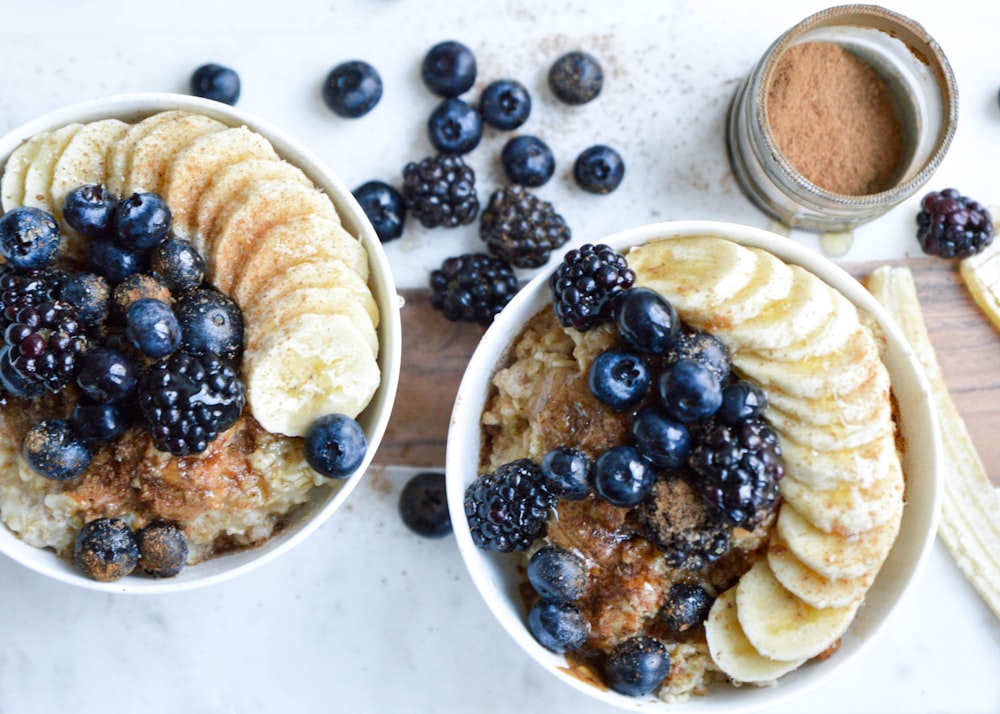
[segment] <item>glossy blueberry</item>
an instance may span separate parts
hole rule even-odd
[[[128,418],[122,405],[111,403],[100,403],[87,400],[80,400],[74,406],[71,413],[70,420],[73,430],[86,442],[90,444],[105,444],[113,441],[123,434],[128,425]]]
[[[600,194],[605,194],[615,191],[623,179],[625,171],[624,161],[617,151],[607,145],[595,145],[584,150],[574,162],[573,175],[578,186],[589,193]]]
[[[85,442],[73,429],[69,420],[54,418],[42,421],[32,426],[25,435],[22,446],[23,454],[28,465],[35,471],[46,478],[57,481],[67,481],[76,478],[89,466],[92,456],[90,449]]]
[[[190,90],[192,95],[231,105],[235,105],[239,99],[241,88],[240,78],[237,72],[231,68],[215,63],[208,63],[198,67],[192,74],[190,80]]]
[[[133,359],[120,350],[106,347],[90,350],[83,358],[77,377],[77,384],[89,398],[96,402],[105,403],[121,403],[134,397],[138,382],[139,370]]]
[[[555,159],[552,151],[546,143],[535,136],[524,135],[513,138],[506,143],[501,152],[501,163],[509,179],[514,183],[530,187],[539,187],[546,183],[554,173],[555,165]]]
[[[114,226],[115,238],[119,244],[131,250],[139,252],[147,251],[164,239],[171,226],[172,216],[169,208],[163,199],[157,194],[149,192],[137,192],[120,201],[114,218]]]
[[[125,334],[133,346],[148,357],[158,359],[174,352],[181,343],[181,327],[171,307],[162,301],[151,298],[141,298],[130,305],[125,314]]]
[[[624,411],[642,400],[649,388],[651,379],[650,370],[644,359],[639,355],[622,349],[612,348],[598,355],[592,363],[588,375],[589,387],[594,396],[605,405],[616,411]]]
[[[94,273],[84,272],[69,273],[60,288],[59,296],[61,300],[72,305],[75,309],[78,317],[86,326],[94,326],[102,324],[108,316],[111,293],[107,280],[103,277]]]
[[[0,381],[7,393],[18,398],[31,399],[39,397],[46,391],[45,387],[41,382],[29,378],[13,367],[11,360],[11,348],[8,344],[0,350]]]
[[[149,255],[149,270],[177,296],[199,287],[204,279],[205,271],[204,260],[197,250],[189,241],[173,237],[168,237],[153,248]]]
[[[684,632],[700,626],[707,620],[709,612],[714,601],[711,595],[702,586],[695,583],[677,583],[671,587],[668,592],[667,601],[659,613],[659,618],[668,629],[675,632]]]
[[[383,84],[379,73],[371,64],[360,60],[352,60],[336,65],[328,74],[322,86],[322,97],[327,107],[339,116],[345,118],[358,118],[370,112],[380,101],[383,90]]]
[[[144,271],[148,257],[143,253],[124,247],[109,237],[103,237],[92,240],[90,244],[88,257],[90,269],[106,279],[107,283],[112,286],[117,285],[129,275]]]
[[[387,242],[398,238],[402,235],[406,214],[405,200],[400,192],[394,187],[387,183],[377,180],[371,180],[359,186],[353,191],[353,195],[360,205],[373,227],[381,242]]]
[[[367,445],[366,437],[360,425],[353,419],[341,414],[331,414],[316,418],[304,434],[304,448],[306,459],[310,466],[319,473],[330,478],[340,479],[348,477],[359,467],[365,456]]]
[[[432,112],[427,122],[428,136],[434,147],[444,154],[465,154],[471,151],[480,143],[483,127],[481,115],[475,108],[460,99],[450,98],[440,103]]]
[[[400,494],[398,508],[403,523],[416,534],[429,538],[440,538],[452,532],[452,525],[446,497],[445,484],[445,474],[438,472],[421,472],[410,478],[404,486]]]
[[[668,415],[663,409],[653,405],[644,407],[637,412],[632,421],[632,440],[640,452],[656,467],[669,469],[677,468],[685,463],[692,450],[692,441],[689,431],[684,424]]]
[[[156,521],[148,524],[135,533],[139,555],[139,565],[145,572],[154,577],[172,577],[180,573],[186,564],[189,550],[188,542],[185,532],[180,528],[172,524]]]
[[[502,79],[490,83],[484,90],[480,98],[479,109],[485,123],[500,130],[511,130],[520,126],[528,119],[531,109],[531,100],[530,95],[525,86],[516,80]]]
[[[763,411],[767,402],[766,393],[754,383],[746,380],[737,380],[727,385],[722,391],[722,402],[718,414],[719,418],[726,424],[734,424],[759,417]]]
[[[70,227],[83,235],[94,238],[106,235],[112,230],[114,215],[120,199],[100,184],[85,184],[71,190],[66,196],[63,205],[63,217]]]
[[[613,505],[624,508],[629,508],[638,504],[650,493],[655,479],[655,472],[635,447],[629,445],[615,446],[602,453],[595,461],[593,473],[595,491],[600,496]]]
[[[124,520],[118,518],[106,517],[93,520],[85,524],[77,536],[74,548],[74,560],[86,575],[101,582],[115,581],[131,573],[139,563],[139,550],[135,535]]]
[[[592,464],[590,458],[581,450],[567,446],[558,446],[545,454],[540,463],[541,474],[545,477],[547,489],[557,496],[566,500],[581,500],[587,497],[591,490],[591,472]]]
[[[477,66],[474,54],[466,45],[456,41],[448,40],[435,45],[426,53],[421,65],[421,76],[425,84],[432,93],[445,98],[457,97],[472,87],[476,79]]]
[[[242,312],[233,300],[219,291],[212,289],[197,289],[181,297],[174,306],[174,311],[181,330],[181,344],[186,352],[193,355],[214,354],[228,360],[234,360],[241,355],[243,347],[244,325]]]
[[[547,649],[560,654],[578,649],[586,642],[587,632],[587,623],[578,607],[570,603],[541,600],[530,609],[528,616],[529,630],[538,642]]]
[[[705,419],[713,415],[722,404],[722,387],[714,372],[703,363],[690,359],[683,359],[674,363],[661,372],[658,382],[658,391],[663,406],[670,415],[683,422],[692,422]]]
[[[603,70],[597,59],[592,55],[583,51],[571,51],[558,58],[551,67],[548,76],[549,87],[558,99],[568,104],[579,105],[586,103],[597,97],[603,87]]]
[[[679,337],[680,320],[672,304],[656,291],[642,287],[635,287],[623,293],[618,302],[616,320],[619,332],[629,346],[642,354],[665,354]]]
[[[555,602],[570,602],[582,597],[587,587],[588,575],[586,566],[582,558],[566,549],[550,545],[542,548],[533,554],[528,563],[527,570],[528,580],[536,592],[544,599]]]
[[[668,676],[671,666],[669,654],[665,646],[657,640],[649,636],[639,635],[626,640],[617,645],[607,659],[605,671],[605,682],[612,690],[628,696],[640,696],[650,693]]]
[[[700,331],[681,334],[668,353],[668,358],[672,362],[682,359],[692,359],[705,365],[716,375],[720,383],[725,383],[731,370],[731,362],[728,351],[724,344],[713,335]]]
[[[46,267],[55,257],[59,249],[60,235],[58,224],[51,214],[36,207],[20,206],[12,209],[0,216],[0,254],[15,267],[25,269],[37,269]]]

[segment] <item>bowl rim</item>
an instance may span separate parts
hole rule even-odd
[[[495,618],[513,639],[538,664],[571,687],[608,704],[627,710],[752,712],[801,696],[845,667],[883,628],[912,590],[930,555],[940,517],[942,496],[941,442],[930,387],[916,356],[895,322],[863,285],[839,265],[791,239],[766,230],[733,223],[707,220],[685,220],[643,224],[591,242],[605,244],[618,251],[656,239],[709,234],[770,251],[788,263],[798,264],[829,283],[876,319],[884,331],[888,349],[883,356],[895,384],[908,399],[900,399],[899,422],[903,431],[919,430],[920,440],[907,439],[904,470],[907,474],[906,505],[899,537],[844,639],[838,655],[821,663],[809,662],[769,687],[731,687],[679,704],[667,704],[653,697],[632,698],[589,684],[569,673],[564,657],[548,651],[536,642],[526,627],[523,603],[512,601],[517,589],[512,587],[517,554],[501,555],[479,551],[470,537],[463,505],[465,487],[477,476],[480,439],[479,420],[491,382],[483,376],[494,374],[504,363],[512,340],[519,334],[524,320],[552,301],[546,282],[557,265],[551,265],[526,284],[488,328],[470,360],[459,387],[449,427],[446,461],[447,497],[459,550],[469,575]],[[920,473],[919,490],[909,481]]]
[[[291,550],[322,526],[345,501],[364,478],[386,431],[397,391],[401,361],[401,323],[399,298],[390,265],[377,234],[350,190],[329,165],[313,151],[279,127],[244,110],[215,101],[189,95],[165,92],[141,92],[110,95],[66,105],[35,117],[0,136],[0,167],[18,145],[35,135],[70,123],[112,118],[133,122],[158,112],[179,109],[205,114],[233,127],[244,126],[263,135],[273,145],[279,156],[300,168],[331,199],[346,229],[360,239],[368,254],[370,270],[369,282],[381,315],[378,327],[380,384],[372,400],[358,418],[366,433],[368,448],[362,463],[349,477],[313,488],[295,523],[277,532],[265,543],[209,559],[184,570],[172,579],[157,579],[133,575],[106,584],[91,579],[73,569],[73,564],[59,557],[49,549],[34,547],[22,541],[5,525],[0,523],[0,552],[29,569],[64,583],[106,593],[157,594],[188,591],[228,581],[265,565]],[[323,503],[317,503],[321,489],[325,493]]]

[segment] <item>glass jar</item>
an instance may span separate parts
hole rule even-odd
[[[727,135],[730,163],[742,191],[768,215],[787,226],[827,232],[846,231],[859,224],[878,217],[916,192],[933,174],[949,147],[957,125],[958,96],[955,78],[943,51],[919,24],[897,13],[872,5],[849,5],[830,8],[810,16],[779,37],[736,90],[728,115]],[[829,191],[805,178],[779,149],[768,118],[768,92],[782,54],[794,45],[809,42],[834,43],[865,61],[887,86],[901,129],[901,158],[886,189],[858,196]]]

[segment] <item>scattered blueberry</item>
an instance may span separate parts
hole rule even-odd
[[[74,560],[87,576],[102,582],[115,581],[131,573],[139,563],[139,551],[135,536],[124,520],[112,517],[105,517],[93,520],[85,524],[79,533],[75,542],[74,553]]]
[[[361,60],[351,60],[335,66],[328,74],[322,87],[322,95],[325,105],[340,117],[347,118],[358,118],[370,112],[380,101],[383,90],[382,80],[377,70],[370,64]]]
[[[586,590],[588,577],[586,565],[580,557],[566,549],[549,545],[540,549],[530,557],[527,567],[527,578],[534,589],[543,599],[555,602],[568,602],[580,599]]]
[[[92,270],[106,279],[109,285],[115,286],[129,275],[143,271],[146,265],[146,255],[142,253],[124,247],[109,237],[101,237],[91,241],[89,249],[89,265]]]
[[[381,242],[386,242],[399,238],[402,234],[405,222],[406,210],[405,200],[400,192],[390,184],[377,180],[371,180],[358,187],[353,191],[353,195],[360,205],[373,227]]]
[[[439,151],[446,154],[465,154],[471,151],[480,143],[483,128],[481,115],[475,108],[460,99],[449,98],[440,103],[432,112],[427,122],[428,136],[433,146]]]
[[[78,317],[86,325],[91,327],[103,324],[108,316],[111,291],[107,281],[103,276],[94,273],[84,272],[77,272],[68,275],[60,288],[59,296],[61,300],[74,306]]]
[[[573,174],[576,182],[583,190],[596,194],[606,194],[614,191],[620,184],[624,176],[625,166],[620,154],[611,147],[604,145],[594,145],[583,151],[574,162]]]
[[[114,219],[114,228],[116,240],[123,246],[131,250],[141,252],[149,250],[166,237],[171,225],[172,216],[169,208],[163,199],[157,194],[149,192],[135,192],[131,196],[120,201]]]
[[[680,320],[672,304],[656,291],[642,287],[635,287],[622,295],[618,302],[616,318],[619,332],[628,345],[639,352],[647,354],[664,354],[675,343],[679,334]]]
[[[158,359],[174,352],[181,343],[181,330],[177,319],[170,306],[159,300],[148,298],[143,298],[131,303],[125,315],[125,334],[134,347],[150,358]]]
[[[0,255],[16,268],[29,269],[45,268],[55,257],[59,249],[60,235],[58,224],[51,214],[36,207],[20,206],[12,209],[0,216]]]
[[[86,442],[90,444],[105,444],[113,441],[123,434],[128,425],[128,418],[122,405],[111,403],[101,403],[80,399],[73,407],[70,417],[70,422],[74,431]]]
[[[594,487],[597,494],[613,505],[623,508],[629,508],[638,504],[650,493],[655,479],[655,473],[635,447],[629,445],[615,446],[604,452],[596,459],[593,472]]]
[[[470,89],[475,82],[477,67],[475,56],[469,48],[460,42],[449,40],[434,45],[424,57],[421,66],[421,76],[425,84],[432,93],[445,98],[456,97]]]
[[[699,362],[692,359],[683,359],[674,363],[661,372],[658,382],[659,395],[664,406],[671,415],[683,422],[692,422],[706,419],[716,412],[722,403],[722,387],[718,379],[710,368]]]
[[[687,427],[677,420],[672,418],[658,407],[650,405],[638,410],[632,421],[632,431],[633,441],[640,452],[656,467],[674,470],[684,464],[692,450],[692,439]]]
[[[719,418],[726,424],[734,424],[759,417],[766,406],[766,393],[755,384],[746,380],[737,380],[727,385],[722,391],[722,402],[718,414]]]
[[[180,573],[186,564],[189,548],[185,532],[175,525],[156,521],[145,526],[137,531],[136,538],[139,556],[139,566],[148,574],[158,578],[173,577]]]
[[[541,600],[532,607],[528,615],[528,623],[531,633],[540,644],[551,651],[559,654],[579,649],[587,640],[587,623],[578,607],[570,603],[563,603]]]
[[[366,437],[360,425],[353,419],[341,414],[332,414],[317,418],[308,428],[304,437],[304,445],[306,460],[313,469],[325,476],[338,479],[346,478],[358,468],[363,460],[367,449]]]
[[[198,67],[192,74],[190,80],[190,91],[195,96],[220,102],[230,105],[235,105],[239,99],[241,88],[240,77],[236,71],[228,67],[214,63],[209,63]]]
[[[149,269],[153,276],[158,278],[177,296],[199,287],[204,279],[205,273],[204,260],[198,251],[189,241],[173,237],[168,237],[153,248],[149,255]]]
[[[244,331],[243,316],[237,304],[230,298],[217,290],[204,288],[192,291],[181,297],[174,306],[174,311],[181,330],[181,345],[189,354],[198,355],[213,353],[227,360],[236,360],[242,352]]]
[[[421,472],[409,479],[401,491],[398,506],[401,518],[405,525],[418,535],[429,538],[440,538],[452,532],[452,525],[446,497],[445,482],[445,474],[438,472]]]
[[[509,179],[514,183],[530,187],[539,187],[546,183],[554,173],[555,167],[555,159],[552,151],[546,143],[535,136],[523,135],[514,138],[507,142],[501,151],[501,163]]]
[[[76,434],[68,420],[52,418],[39,422],[31,427],[25,435],[22,446],[23,454],[28,465],[35,471],[46,478],[57,481],[67,481],[76,478],[89,466],[92,455],[89,448],[80,436]]]
[[[670,671],[671,665],[669,654],[665,646],[656,639],[646,636],[636,636],[622,642],[614,648],[607,661],[605,671],[605,682],[612,690],[628,696],[640,696],[650,693],[666,678]]]
[[[99,347],[88,352],[83,358],[76,380],[78,385],[89,398],[100,403],[119,403],[129,400],[135,396],[139,373],[138,367],[132,359],[121,351],[107,347]]]
[[[573,51],[559,57],[551,67],[548,76],[549,86],[558,99],[568,104],[577,105],[586,103],[597,97],[603,87],[603,70],[597,59],[590,54],[582,51]]]
[[[540,463],[541,473],[545,478],[546,487],[557,496],[566,500],[581,500],[587,497],[591,490],[590,484],[592,463],[589,457],[583,452],[578,449],[567,446],[558,446],[545,454]]]
[[[515,80],[501,79],[490,83],[484,90],[480,98],[479,109],[485,123],[500,130],[512,130],[520,126],[528,119],[531,109],[531,100],[530,95],[524,85]]]
[[[649,388],[651,379],[649,366],[641,356],[622,349],[612,348],[598,355],[592,362],[588,375],[590,390],[598,400],[615,411],[623,411],[635,405],[644,398]]]
[[[659,616],[668,629],[675,632],[685,632],[700,626],[707,620],[709,612],[714,601],[711,595],[700,585],[696,583],[677,583],[670,588],[665,605],[661,610]]]
[[[93,238],[108,235],[113,226],[114,215],[120,199],[100,184],[86,184],[73,189],[67,194],[63,204],[63,216],[69,226],[83,235]]]

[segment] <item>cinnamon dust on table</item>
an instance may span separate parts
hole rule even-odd
[[[789,47],[779,58],[766,96],[768,123],[778,148],[796,170],[812,183],[830,192],[854,196],[876,193],[889,187],[902,156],[902,129],[888,85],[867,62],[837,44],[829,42],[807,42]]]

